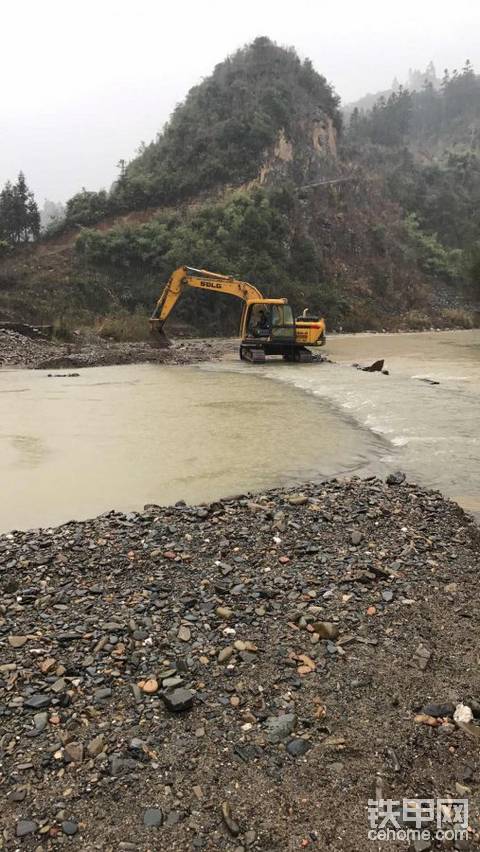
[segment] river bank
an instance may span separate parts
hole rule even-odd
[[[480,719],[480,680],[476,644],[480,610],[478,529],[456,504],[397,478],[390,485],[378,479],[306,484],[301,490],[283,489],[196,506],[148,507],[140,513],[108,513],[89,521],[0,536],[2,664],[0,668],[4,805],[0,817],[5,848],[56,849],[67,839],[80,850],[261,850],[276,852],[305,848],[353,852],[374,847],[368,840],[367,802],[369,798],[469,798],[471,837],[463,849],[479,848],[479,725],[457,726],[452,719],[457,703],[465,702]],[[406,847],[402,842],[381,845],[387,850]]]
[[[235,339],[174,339],[168,348],[159,349],[153,348],[149,341],[133,342],[117,342],[105,340],[97,336],[86,338],[79,336],[78,340],[70,343],[65,343],[39,339],[32,339],[13,331],[0,330],[0,368],[72,370],[77,368],[131,364],[155,363],[168,365],[183,364],[193,364],[201,362],[219,360],[227,354],[233,353],[239,347]]]
[[[239,342],[236,338],[169,338],[170,345],[165,348],[155,348],[149,340],[117,342],[105,339],[92,333],[87,335],[80,334],[71,342],[66,342],[31,338],[13,331],[0,329],[0,368],[41,369],[71,369],[89,367],[152,363],[170,365],[181,364],[185,365],[220,360],[229,356],[237,357]],[[328,336],[327,350],[331,350],[336,354],[338,343],[344,340],[371,340],[377,358],[382,358],[382,339],[407,336],[412,340],[429,336],[470,333],[464,329],[432,329],[428,331],[403,330],[394,332],[333,333]],[[325,349],[317,351],[317,356],[324,357]],[[353,350],[352,357],[354,362],[356,354]]]

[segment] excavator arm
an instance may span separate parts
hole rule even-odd
[[[199,269],[184,266],[174,270],[158,301],[150,321],[152,332],[162,335],[164,324],[173,309],[185,287],[191,287],[236,296],[245,302],[264,299],[261,292],[252,284],[226,276]]]

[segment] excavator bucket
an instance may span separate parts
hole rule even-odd
[[[163,330],[159,330],[157,326],[151,330],[150,337],[150,342],[152,347],[158,349],[163,349],[171,347],[171,342],[164,332]]]

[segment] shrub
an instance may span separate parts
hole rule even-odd
[[[440,322],[438,324],[443,327],[469,329],[476,327],[473,314],[468,310],[461,308],[448,308],[442,310]]]
[[[150,327],[148,321],[148,315],[140,311],[129,313],[125,311],[119,311],[108,316],[99,319],[96,324],[96,331],[103,339],[111,339],[117,342],[134,341],[140,341],[148,339]]]

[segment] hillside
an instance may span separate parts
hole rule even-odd
[[[229,273],[255,282],[269,295],[287,295],[298,310],[306,305],[325,312],[330,327],[350,329],[472,324],[480,266],[480,187],[478,78],[469,66],[438,89],[431,85],[415,95],[402,88],[367,111],[353,110],[347,129],[343,129],[338,96],[309,62],[261,37],[220,64],[177,108],[162,133],[122,170],[110,192],[80,192],[67,203],[65,222],[44,240],[8,252],[0,262],[0,318],[56,322],[64,326],[91,325],[99,315],[120,314],[126,328],[141,330],[162,283],[174,267],[186,263]],[[206,293],[180,302],[173,319],[179,328],[207,333],[235,332],[238,307]]]

